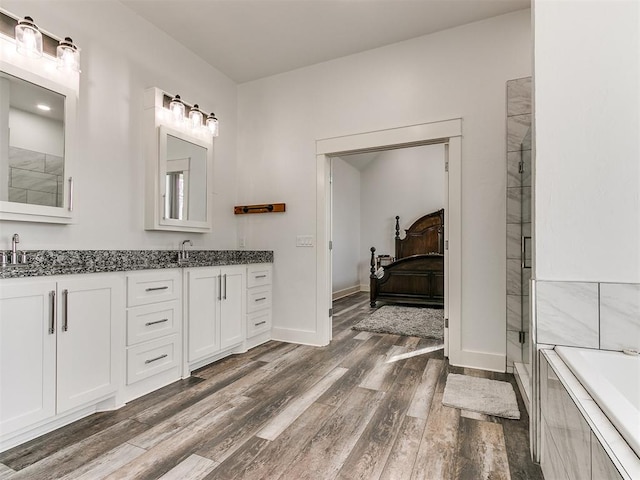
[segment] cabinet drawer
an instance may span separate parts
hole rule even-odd
[[[171,336],[139,345],[127,348],[127,386],[136,382],[172,368],[179,366],[179,343],[178,335]]]
[[[268,310],[263,310],[247,315],[247,337],[249,338],[260,333],[271,330],[272,318],[272,314],[270,309]]]
[[[127,306],[129,307],[178,299],[181,293],[181,275],[179,270],[161,270],[148,273],[140,273],[132,274],[127,276]]]
[[[272,267],[269,265],[252,265],[248,267],[247,282],[247,288],[251,288],[259,286],[270,285],[272,282]]]
[[[264,309],[271,308],[272,299],[272,295],[271,286],[265,287],[258,287],[252,288],[247,291],[247,313],[252,313]]]
[[[143,342],[159,338],[171,334],[177,333],[181,317],[180,304],[177,300],[165,302],[137,307],[128,310],[127,315],[127,346],[131,346]]]

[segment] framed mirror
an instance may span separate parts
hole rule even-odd
[[[185,225],[185,221],[194,226],[199,223],[206,226],[207,218],[207,188],[209,145],[202,141],[188,136],[183,133],[161,125],[159,129],[159,152],[160,180],[163,184],[164,189],[161,193],[163,200],[163,206],[162,225]]]
[[[73,223],[73,165],[78,79],[77,74],[67,75],[55,69],[54,59],[42,58],[37,61],[17,55],[5,55],[0,61],[0,220],[58,223]]]
[[[187,128],[172,123],[164,105],[165,93],[156,88],[149,88],[146,93],[146,131],[147,183],[145,205],[145,229],[191,232],[207,232],[211,230],[211,207],[209,203],[212,193],[213,141],[211,136],[194,134]]]

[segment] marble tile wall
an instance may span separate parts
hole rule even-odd
[[[62,206],[63,158],[58,156],[41,153],[15,147],[9,147],[9,201],[23,203],[51,206]]]
[[[511,371],[514,362],[527,361],[528,354],[526,348],[528,344],[529,314],[528,284],[531,274],[530,268],[521,269],[521,235],[531,237],[531,115],[532,111],[531,92],[531,77],[509,80],[506,85],[507,105],[507,149],[507,188],[506,192],[507,250],[506,271],[507,299],[507,368]],[[521,330],[525,332],[525,350],[519,342]],[[529,247],[527,257],[530,266],[531,256]],[[521,162],[524,172],[520,171]]]
[[[619,351],[625,349],[640,350],[640,284],[543,281],[537,280],[536,285],[536,327],[538,343],[581,347]]]

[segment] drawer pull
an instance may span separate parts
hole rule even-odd
[[[268,323],[265,321],[260,321],[262,322],[255,323],[254,326],[257,326],[255,327]]]
[[[145,360],[145,364],[149,364],[156,361],[160,360],[167,357],[168,355],[169,354],[164,354],[162,355],[161,355],[152,359]]]
[[[257,275],[256,274],[255,279],[265,278],[268,276],[265,274],[263,275]]]
[[[268,298],[264,297],[260,297],[260,298],[255,299],[255,302],[262,301],[266,300]]]
[[[164,319],[148,322],[145,323],[145,326],[149,326],[166,322],[169,320],[168,318],[164,318]]]
[[[163,286],[161,287],[152,287],[146,288],[146,291],[149,292],[154,291],[165,290],[169,288],[168,286]]]

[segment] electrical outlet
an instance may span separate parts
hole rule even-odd
[[[239,248],[246,248],[246,241],[245,237],[239,237],[238,242]]]
[[[311,235],[298,235],[296,238],[296,246],[299,247],[313,247],[313,236]]]

